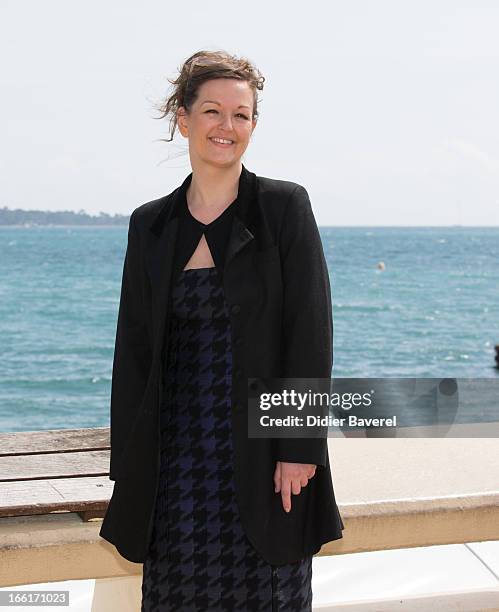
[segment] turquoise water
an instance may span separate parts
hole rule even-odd
[[[494,344],[499,343],[499,228],[320,228],[331,277],[334,325],[334,377],[498,377],[499,373],[494,367]],[[108,426],[112,363],[123,259],[126,247],[127,227],[58,227],[18,228],[0,227],[0,431],[9,431]],[[376,268],[379,261],[386,263],[383,271]]]

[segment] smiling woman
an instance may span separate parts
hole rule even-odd
[[[343,524],[335,502],[326,439],[277,439],[248,437],[248,378],[330,377],[332,365],[332,316],[329,279],[322,246],[306,189],[293,182],[257,176],[241,163],[257,122],[257,91],[262,89],[264,79],[249,61],[221,52],[202,51],[187,59],[163,108],[163,117],[171,114],[172,138],[176,128],[188,142],[192,173],[169,195],[138,206],[131,215],[116,338],[111,405],[111,478],[116,481],[100,534],[129,560],[143,563],[142,612],[203,610],[239,612],[307,612],[312,610],[312,558],[324,543],[342,537]]]

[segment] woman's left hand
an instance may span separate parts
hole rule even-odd
[[[301,488],[306,486],[308,482],[315,474],[316,468],[316,464],[293,463],[277,461],[274,477],[275,493],[281,492],[282,503],[285,511],[290,513],[291,507],[291,491],[295,496],[301,492]]]

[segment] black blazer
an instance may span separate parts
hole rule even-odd
[[[225,296],[230,307],[233,360],[232,385],[232,423],[237,501],[243,526],[250,541],[265,560],[274,565],[290,563],[319,551],[323,543],[341,538],[344,526],[335,501],[326,439],[267,439],[247,437],[248,378],[283,377],[313,377],[330,378],[332,367],[332,311],[329,276],[320,238],[308,194],[304,187],[293,182],[257,176],[243,166],[239,183],[238,208],[235,213],[226,252],[223,276]],[[151,534],[160,463],[159,418],[163,381],[163,354],[168,342],[168,327],[165,323],[178,218],[178,188],[168,195],[140,206],[130,216],[127,250],[124,263],[113,367],[111,399],[111,444],[110,479],[116,482],[99,535],[114,544],[121,555],[130,561],[144,562]],[[292,495],[292,509],[288,514],[283,510],[280,493],[274,493],[273,476],[277,460],[317,464],[316,473],[299,495]]]

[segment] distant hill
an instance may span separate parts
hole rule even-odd
[[[120,214],[110,215],[102,211],[97,215],[89,215],[85,211],[81,210],[77,212],[71,211],[45,211],[33,210],[11,209],[4,207],[0,209],[0,226],[22,226],[26,227],[35,226],[60,226],[69,225],[92,226],[100,226],[104,225],[113,226],[128,226],[129,220],[129,216]]]

